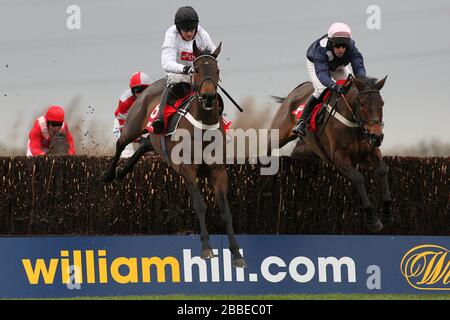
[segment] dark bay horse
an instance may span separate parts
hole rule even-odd
[[[198,130],[202,133],[209,131],[214,131],[219,134],[221,141],[213,141],[220,145],[223,156],[223,160],[207,164],[203,158],[203,152],[200,162],[194,161],[195,154],[183,155],[183,161],[174,160],[172,150],[179,144],[166,135],[156,135],[151,132],[141,146],[122,168],[116,168],[121,153],[126,145],[141,135],[142,131],[147,125],[148,118],[160,101],[162,93],[166,85],[165,79],[160,79],[146,89],[139,97],[130,109],[121,135],[116,144],[116,154],[104,177],[106,182],[124,177],[133,167],[144,153],[152,148],[179,174],[184,178],[185,184],[190,195],[193,207],[200,224],[200,238],[202,242],[201,258],[205,259],[215,257],[209,242],[209,235],[206,227],[205,216],[207,208],[199,189],[197,179],[200,174],[206,176],[213,186],[216,200],[219,206],[221,217],[225,224],[230,246],[230,250],[233,256],[233,267],[245,267],[246,263],[239,251],[239,247],[233,230],[232,217],[227,198],[228,186],[228,177],[225,162],[225,136],[222,122],[219,115],[219,105],[217,97],[217,89],[219,78],[219,71],[217,59],[221,49],[221,43],[213,53],[200,52],[194,40],[193,49],[195,59],[193,63],[194,71],[192,78],[193,93],[188,114],[180,120],[177,131],[181,129],[189,133],[188,145],[194,150],[197,143],[194,131]],[[198,151],[202,152],[210,142],[202,141]]]
[[[384,104],[380,91],[384,85],[387,77],[380,80],[364,77],[358,78],[350,77],[345,84],[347,94],[343,95],[332,93],[328,101],[329,111],[325,115],[325,120],[317,126],[316,132],[307,131],[306,135],[303,139],[306,149],[319,156],[324,160],[333,164],[345,177],[349,178],[356,190],[364,211],[367,225],[371,232],[377,232],[383,228],[383,224],[372,207],[365,189],[363,175],[355,168],[359,163],[372,165],[376,167],[376,174],[381,186],[383,206],[383,214],[382,219],[385,224],[391,223],[393,219],[390,210],[392,200],[390,195],[388,183],[388,166],[383,162],[380,148],[383,138],[382,108]],[[297,138],[291,131],[295,124],[295,117],[292,113],[299,105],[305,103],[314,90],[311,82],[304,82],[297,87],[285,98],[274,97],[281,104],[271,124],[271,129],[279,129],[280,147]]]

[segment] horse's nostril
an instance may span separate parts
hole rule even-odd
[[[381,144],[383,140],[384,136],[384,134],[379,135],[371,134],[370,135],[370,140],[371,144],[375,147],[379,147]]]
[[[202,97],[202,99],[209,100],[207,101],[213,100],[215,96],[210,94],[203,94]]]
[[[204,108],[209,111],[209,110],[213,109],[214,105],[214,100],[215,96],[208,94],[207,94],[202,95],[203,104],[202,102],[203,108]]]

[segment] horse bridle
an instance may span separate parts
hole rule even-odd
[[[208,80],[212,81],[216,90],[217,93],[217,89],[218,83],[215,82],[213,77],[211,76],[207,76],[205,77],[204,77],[198,86],[194,84],[193,88],[194,92],[195,90],[196,96],[199,101],[203,105],[204,102],[203,99],[200,94],[200,91],[205,81]],[[217,59],[213,56],[208,54],[204,54],[197,57],[196,58],[193,62],[194,73],[195,71],[195,62],[199,59],[203,57],[204,58],[208,58],[213,59],[215,63],[217,63]]]
[[[379,124],[382,128],[384,127],[384,123],[379,119],[372,119],[360,120],[358,116],[357,117],[357,112],[360,108],[361,103],[360,102],[359,96],[364,93],[373,93],[375,92],[379,94],[380,90],[371,89],[373,90],[368,90],[358,91],[355,102],[356,103],[355,108],[355,113],[352,109],[346,98],[343,94],[339,95],[344,99],[344,101],[348,108],[351,113],[354,120],[364,132],[368,137],[370,135],[370,131],[367,127],[368,123],[370,125],[375,125]],[[336,104],[339,101],[337,100]]]

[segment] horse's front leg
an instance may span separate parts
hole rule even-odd
[[[182,164],[179,172],[183,177],[185,181],[185,185],[190,195],[193,207],[199,221],[200,227],[200,239],[202,243],[202,247],[201,258],[205,259],[210,258],[216,257],[213,252],[211,246],[209,242],[209,234],[207,230],[206,225],[205,216],[207,208],[199,189],[196,181],[197,175],[197,168],[193,165],[184,165]]]
[[[290,122],[288,125],[285,125],[280,128],[272,128],[268,131],[267,140],[267,156],[271,156],[274,148],[278,149],[278,151],[287,144],[293,140],[297,139],[297,136],[291,132],[293,125],[292,127]]]
[[[381,187],[383,212],[382,221],[385,224],[389,224],[393,223],[394,219],[391,212],[391,208],[392,200],[391,195],[389,190],[388,177],[389,168],[382,159],[381,151],[377,148],[375,148],[372,154],[369,159],[376,167],[375,173],[377,177]]]
[[[236,239],[233,227],[232,215],[229,206],[227,198],[228,186],[228,177],[225,165],[222,165],[215,168],[211,171],[211,183],[214,189],[216,202],[218,203],[221,217],[225,225],[228,236],[230,250],[233,256],[233,267],[247,267],[246,263],[244,259],[239,251],[239,246]]]
[[[122,143],[120,137],[116,142],[116,151],[113,159],[112,162],[106,171],[104,172],[103,177],[104,182],[109,183],[113,181],[115,179],[116,175],[116,170],[117,164],[120,158],[121,153],[122,153],[126,146],[126,144]]]
[[[352,165],[350,158],[344,154],[340,151],[336,151],[334,159],[334,164],[339,171],[345,176],[351,180],[352,185],[354,185],[358,192],[362,202],[362,207],[365,213],[366,222],[368,227],[371,232],[376,232],[380,231],[383,227],[383,225],[374,211],[371,204],[366,192],[364,185],[364,178],[362,174],[355,169]]]

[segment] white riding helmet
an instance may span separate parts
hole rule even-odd
[[[347,44],[347,46],[350,42],[351,36],[351,29],[347,24],[339,22],[337,22],[332,24],[328,30],[328,39],[333,43],[340,43]]]

